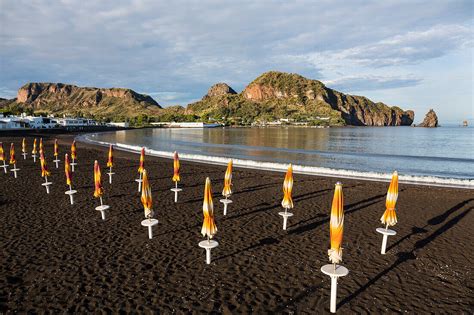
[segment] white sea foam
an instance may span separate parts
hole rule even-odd
[[[390,181],[392,174],[388,173],[366,172],[350,170],[326,168],[311,166],[297,165],[293,165],[293,172],[297,174],[317,175],[319,176],[343,178],[378,181]],[[416,176],[399,174],[399,183],[410,184],[473,189],[474,189],[474,180],[468,179],[445,178],[433,176]],[[263,170],[286,172],[289,164],[239,159],[232,159],[235,167]],[[210,164],[221,165],[227,165],[230,158],[226,157],[210,156],[193,154],[179,153],[180,159]],[[143,147],[119,143],[111,143],[100,141],[93,139],[88,135],[78,137],[78,140],[106,146],[112,144],[115,148],[130,152],[139,153]],[[148,155],[173,159],[173,152],[161,151],[155,150],[145,147],[145,150]]]

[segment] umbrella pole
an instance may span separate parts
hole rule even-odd
[[[332,313],[336,313],[336,307],[337,289],[337,276],[331,276],[331,288],[330,307],[330,312]],[[334,269],[336,265],[334,263]]]
[[[109,172],[109,184],[112,184],[112,167],[110,167]]]
[[[36,163],[36,154],[33,154],[34,163]]]
[[[74,172],[75,170],[75,160],[73,157],[71,165],[71,171]]]
[[[142,182],[142,172],[140,172],[139,177],[138,188],[138,192],[141,192]]]
[[[74,203],[74,198],[72,192],[72,185],[69,185],[69,189],[70,195],[69,193],[70,198],[70,202],[72,206]]]
[[[5,160],[3,160],[3,163],[4,173],[7,174],[7,166]]]
[[[14,163],[14,178],[17,178],[17,172],[16,167],[16,163]]]
[[[50,193],[49,188],[47,176],[45,176],[45,185],[47,194],[49,194]]]
[[[174,202],[177,203],[178,201],[178,183],[179,182],[175,181],[175,191]]]
[[[99,197],[100,199],[100,203],[102,207],[103,204],[103,200],[101,196]]]

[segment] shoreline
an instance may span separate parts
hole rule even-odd
[[[293,164],[294,173],[297,174],[335,178],[340,178],[380,182],[390,182],[391,177],[391,173],[381,173],[325,168]],[[399,182],[403,184],[451,188],[468,189],[474,189],[474,180],[465,179],[447,178],[432,176],[415,176],[399,174]],[[234,166],[242,168],[275,172],[286,172],[288,164],[239,159],[232,159]],[[77,136],[77,140],[86,143],[102,146],[108,146],[112,144],[116,149],[138,154],[140,153],[141,147],[120,143],[112,143],[101,141],[91,139],[91,136],[96,133],[84,133]],[[190,161],[198,163],[223,166],[227,164],[230,158],[225,157],[201,155],[181,153],[178,152],[182,160]],[[172,159],[174,152],[158,151],[145,147],[147,155]]]

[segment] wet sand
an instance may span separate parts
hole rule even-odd
[[[73,187],[78,190],[75,205],[70,205],[64,175],[64,153],[69,150],[73,135],[60,135],[60,166],[57,170],[52,162],[53,135],[44,135],[46,154],[53,184],[49,196],[41,185],[40,166],[30,157],[25,161],[21,155],[21,137],[1,135],[7,157],[10,141],[15,143],[19,171],[18,178],[0,173],[0,242],[1,246],[0,283],[0,312],[127,312],[160,311],[164,313],[319,313],[329,313],[330,278],[320,273],[320,267],[328,262],[329,230],[328,217],[336,178],[296,175],[293,194],[295,206],[286,231],[282,230],[281,206],[283,173],[234,168],[233,174],[234,192],[227,216],[222,215],[221,196],[225,167],[182,161],[179,203],[173,203],[172,160],[147,156],[145,165],[151,179],[155,214],[160,223],[154,229],[154,238],[149,241],[146,229],[139,224],[144,217],[136,182],[139,155],[115,150],[114,185],[109,185],[106,170],[107,149],[78,142],[78,165],[73,176]],[[472,263],[474,259],[474,192],[469,190],[408,185],[401,184],[397,210],[399,222],[393,229],[399,234],[389,238],[387,255],[380,255],[381,235],[375,232],[384,209],[388,183],[341,179],[344,185],[345,215],[343,263],[351,272],[340,280],[338,288],[338,312],[342,314],[361,313],[472,313],[474,309],[474,279]],[[205,251],[199,247],[204,182],[208,175],[212,180],[219,247],[212,250],[212,264],[205,265]],[[111,207],[104,222],[94,209],[100,202],[93,198],[93,161],[99,159],[103,172],[104,202]],[[32,136],[27,136],[27,145],[31,152]]]

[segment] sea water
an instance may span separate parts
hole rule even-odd
[[[173,151],[178,151],[181,158],[220,164],[225,164],[230,158],[234,159],[234,165],[265,169],[284,170],[289,162],[295,165],[295,171],[330,176],[381,179],[389,179],[392,171],[397,170],[405,181],[439,185],[474,187],[474,128],[454,127],[434,128],[394,127],[361,127],[315,128],[284,127],[272,128],[216,128],[194,129],[170,129],[162,128],[129,130],[86,135],[86,139],[104,144],[111,143],[128,150],[137,151],[146,146],[147,153],[169,157]]]

